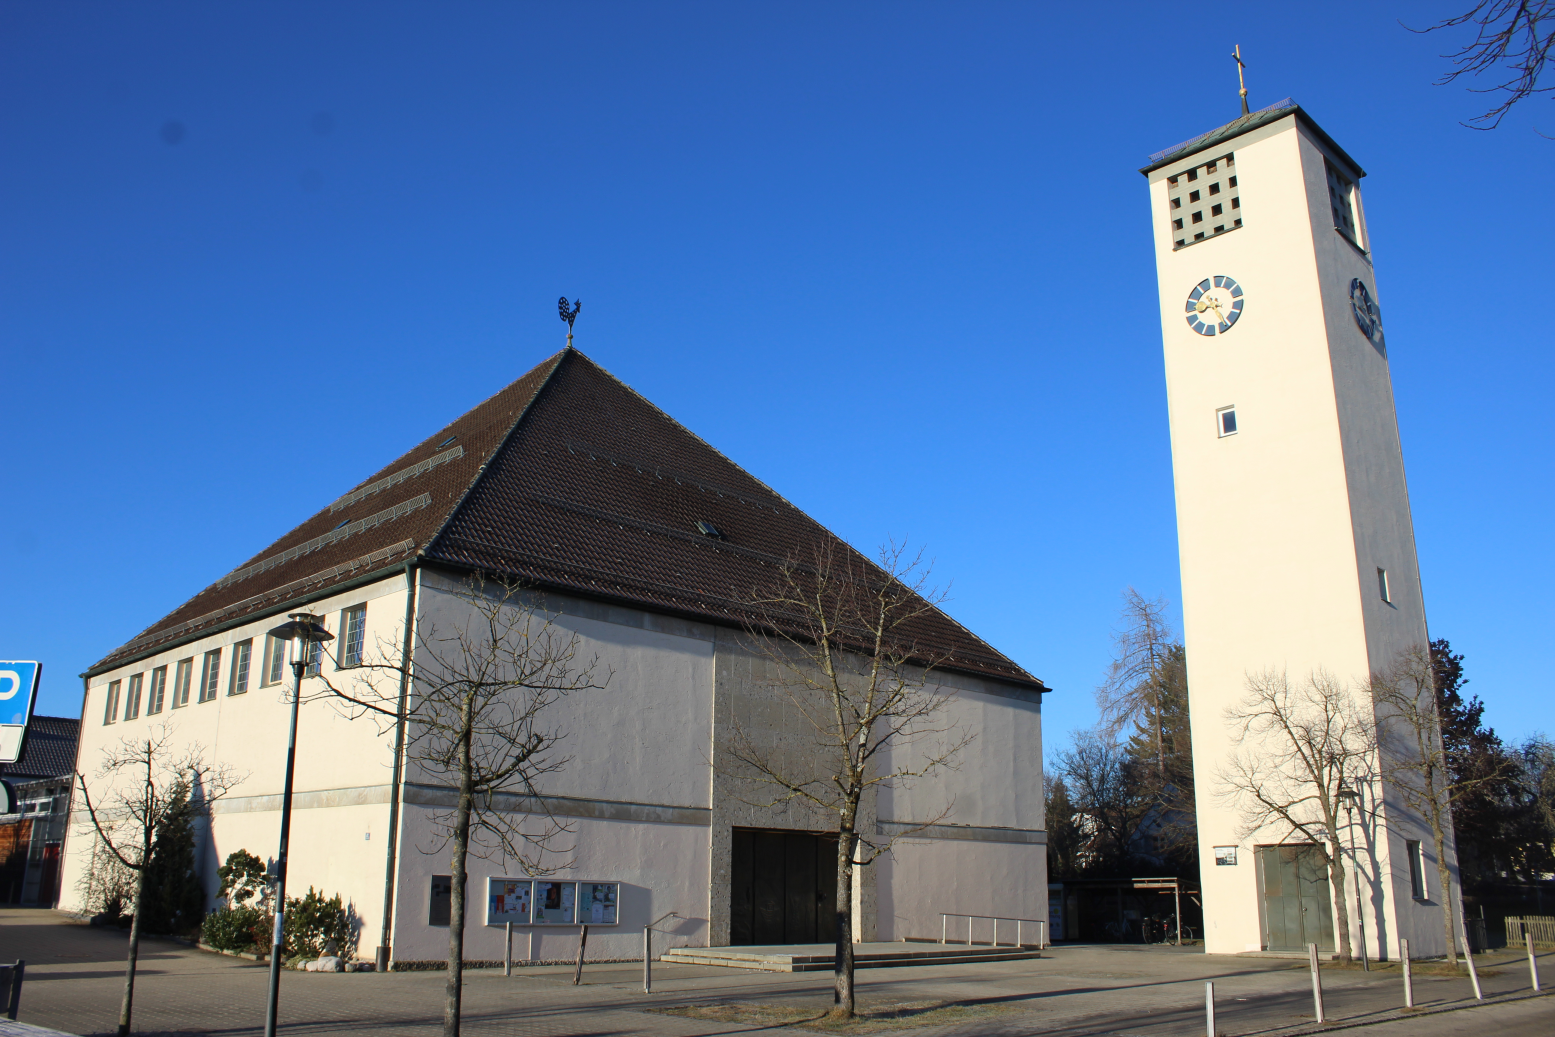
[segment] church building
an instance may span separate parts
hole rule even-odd
[[[1273,752],[1273,744],[1242,744],[1226,713],[1244,701],[1251,676],[1281,672],[1293,685],[1321,672],[1348,686],[1375,732],[1381,721],[1365,691],[1367,679],[1429,641],[1375,268],[1379,254],[1366,222],[1359,163],[1290,99],[1244,116],[1156,155],[1141,171],[1148,180],[1159,289],[1173,459],[1207,950],[1212,953],[1335,951],[1339,915],[1322,862],[1324,852],[1344,860],[1351,945],[1364,941],[1370,957],[1397,959],[1402,938],[1416,956],[1445,954],[1442,912],[1460,899],[1459,888],[1439,889],[1431,830],[1375,767],[1360,766],[1344,778],[1361,803],[1340,828],[1338,847],[1301,838],[1283,824],[1252,832],[1225,793],[1224,773],[1235,752]]]
[[[501,960],[505,921],[515,921],[514,958],[561,960],[577,953],[580,923],[589,923],[588,957],[625,960],[641,953],[643,928],[669,915],[670,945],[821,943],[834,937],[836,815],[757,803],[726,788],[732,729],[762,730],[755,720],[781,711],[748,646],[752,591],[788,560],[823,548],[859,556],[821,525],[570,346],[376,471],[101,660],[85,674],[79,767],[91,779],[105,748],[167,724],[176,741],[245,776],[233,793],[217,803],[199,851],[206,889],[214,897],[218,864],[240,848],[270,860],[277,850],[292,680],[286,646],[266,634],[294,611],[321,615],[334,640],[317,666],[338,684],[384,645],[424,651],[417,634],[470,615],[465,585],[472,574],[522,585],[609,679],[601,689],[574,692],[552,707],[568,762],[528,799],[511,796],[496,805],[517,814],[549,814],[571,830],[549,873],[526,876],[512,860],[470,858],[466,957]],[[882,789],[866,811],[869,834],[904,834],[889,853],[856,874],[855,938],[868,941],[940,936],[942,912],[1045,920],[1047,888],[1042,786],[1041,681],[935,608],[923,619],[917,638],[943,661],[929,685],[955,726],[973,739],[955,766],[907,787]],[[447,957],[450,855],[434,821],[454,803],[454,789],[428,780],[397,748],[394,726],[351,717],[304,677],[287,892],[341,894],[361,923],[356,956],[408,965]],[[73,908],[93,844],[78,797],[63,860],[62,907]],[[788,738],[784,752],[804,752],[804,741]]]

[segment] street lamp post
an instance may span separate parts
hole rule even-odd
[[[1354,811],[1360,799],[1360,794],[1346,785],[1342,778],[1335,797],[1343,804],[1347,814],[1347,827],[1350,832],[1353,880],[1355,885],[1356,915],[1360,940],[1360,947],[1364,970],[1369,972],[1369,957],[1366,942],[1362,909],[1361,878],[1353,827],[1354,823]]]
[[[274,925],[270,964],[265,1030],[265,1037],[275,1037],[276,1032],[282,945],[283,941],[289,834],[293,795],[296,741],[300,702],[300,686],[310,661],[313,646],[334,639],[324,628],[320,617],[307,613],[294,613],[289,616],[289,621],[269,631],[269,635],[279,641],[292,642],[294,683],[284,784],[279,850],[277,858],[274,903]]]

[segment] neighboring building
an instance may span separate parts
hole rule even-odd
[[[1317,856],[1269,831],[1238,839],[1239,818],[1217,794],[1217,774],[1235,745],[1223,712],[1245,697],[1248,675],[1281,668],[1296,682],[1320,667],[1354,687],[1428,637],[1370,238],[1358,185],[1364,170],[1302,110],[1287,99],[1154,156],[1147,167],[1158,272],[1173,455],[1207,946],[1212,953],[1335,946],[1336,908]],[[1401,937],[1420,955],[1444,954],[1441,910],[1459,891],[1435,889],[1430,830],[1384,782],[1362,781],[1366,822],[1353,832],[1360,844],[1366,938],[1373,956],[1396,956]],[[1355,889],[1348,896],[1354,938]]]
[[[802,746],[740,640],[750,595],[786,559],[824,545],[851,551],[790,503],[571,348],[554,356],[394,461],[92,667],[85,678],[83,766],[111,742],[168,721],[179,740],[249,775],[233,795],[217,804],[200,865],[212,893],[217,864],[236,849],[274,856],[288,723],[286,650],[265,635],[292,610],[323,614],[335,639],[329,673],[471,615],[460,584],[474,570],[525,583],[613,676],[605,691],[573,694],[556,707],[571,761],[542,791],[549,811],[572,826],[570,866],[547,881],[620,882],[617,924],[590,924],[589,955],[617,959],[641,953],[643,926],[676,911],[676,942],[698,945],[828,940],[823,913],[836,873],[824,865],[836,816],[749,806],[725,782],[732,722]],[[878,796],[869,823],[887,833],[939,818],[862,873],[857,934],[866,940],[938,935],[941,911],[1043,919],[1047,884],[1041,782],[1040,682],[937,610],[921,622],[919,641],[950,656],[937,681],[955,721],[978,739],[954,771]],[[430,818],[452,804],[452,792],[410,770],[398,781],[392,729],[312,700],[302,707],[288,891],[341,892],[362,920],[359,955],[389,946],[395,962],[442,959],[447,947],[448,865]],[[513,864],[472,858],[467,956],[480,961],[502,957],[502,929],[484,926],[486,879],[517,876]],[[576,926],[519,928],[518,957],[559,958],[577,953]],[[73,833],[66,852],[65,897],[90,855],[91,839]]]
[[[22,756],[14,763],[0,764],[0,776],[11,785],[16,797],[17,812],[0,816],[0,903],[51,907],[58,903],[61,853],[70,807],[80,723],[77,719],[34,715],[31,719]]]

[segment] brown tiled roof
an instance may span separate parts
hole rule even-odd
[[[23,752],[17,761],[10,763],[0,763],[0,775],[14,782],[57,778],[72,775],[75,770],[80,721],[75,718],[35,715],[30,718]]]
[[[94,667],[102,670],[120,659],[232,618],[269,609],[302,593],[418,557],[452,567],[504,575],[552,589],[741,626],[748,618],[750,592],[771,580],[776,566],[822,547],[853,551],[795,507],[574,349],[554,356],[363,483]],[[1038,687],[1041,682],[937,610],[914,631],[917,641],[951,657],[949,667]],[[697,520],[710,522],[723,537],[701,535]],[[342,522],[346,537],[330,541],[332,530]]]

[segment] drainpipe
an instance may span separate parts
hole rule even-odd
[[[389,970],[396,875],[396,854],[400,807],[406,725],[405,715],[410,687],[410,672],[415,634],[415,612],[420,572],[412,561],[405,564],[407,603],[403,631],[401,674],[395,731],[393,773],[391,781],[390,808],[386,854],[386,866],[381,938],[376,951],[376,970],[381,973]]]

